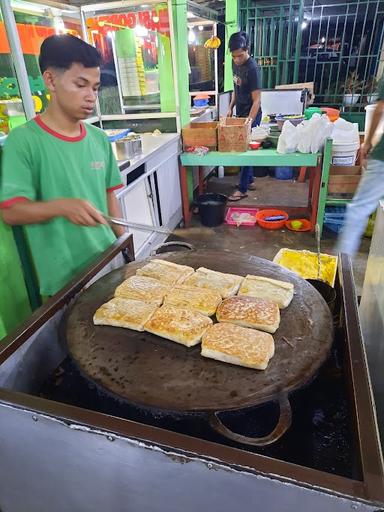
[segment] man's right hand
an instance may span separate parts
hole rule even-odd
[[[360,160],[362,167],[366,167],[368,155],[372,149],[372,144],[370,143],[366,143],[366,142],[362,144],[360,148]]]
[[[232,117],[233,115],[233,109],[229,109],[226,115],[226,117]]]
[[[60,199],[50,201],[50,206],[55,216],[60,216],[64,217],[74,224],[86,226],[95,226],[99,224],[108,224],[100,212],[89,202],[85,200],[72,198]]]

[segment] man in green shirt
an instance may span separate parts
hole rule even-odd
[[[94,111],[100,80],[100,70],[101,56],[97,50],[80,39],[69,35],[56,35],[48,38],[42,43],[39,63],[46,86],[50,94],[50,104],[42,115],[11,131],[7,138],[4,148],[0,186],[0,206],[3,220],[10,225],[24,225],[39,280],[41,295],[52,295],[65,285],[73,275],[111,245],[124,231],[123,227],[111,229],[102,215],[121,216],[120,207],[113,191],[122,186],[120,174],[108,139],[102,130],[82,122]]]
[[[337,246],[337,251],[341,253],[346,253],[353,257],[358,250],[361,238],[365,230],[370,215],[377,209],[380,199],[384,197],[384,134],[376,146],[373,147],[373,140],[378,126],[384,113],[384,78],[382,78],[379,84],[378,93],[378,101],[373,116],[369,131],[360,150],[360,157],[363,167],[366,167],[361,179],[357,190],[351,202],[348,206],[345,222]]]

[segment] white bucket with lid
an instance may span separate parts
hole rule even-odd
[[[376,103],[371,105],[367,105],[365,108],[366,113],[365,120],[365,136],[367,136],[371,124],[374,111],[376,107]],[[375,145],[379,142],[384,133],[384,115],[383,115],[380,122],[379,123],[372,141],[372,144]]]
[[[334,142],[332,146],[332,164],[336,166],[354,166],[356,162],[358,150],[359,150],[360,145],[357,141],[349,143]]]

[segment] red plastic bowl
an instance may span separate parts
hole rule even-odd
[[[261,142],[258,142],[254,141],[249,143],[249,147],[254,150],[256,150],[260,148],[261,144]]]
[[[288,219],[289,215],[285,211],[274,209],[266,209],[260,211],[256,214],[256,218],[257,222],[262,228],[272,230],[276,230],[285,227],[285,223]],[[264,219],[272,216],[284,216],[284,219],[275,221],[267,221]]]

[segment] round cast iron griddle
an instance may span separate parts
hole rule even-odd
[[[156,257],[197,268],[203,266],[214,270],[242,275],[253,274],[293,282],[295,289],[295,295],[289,307],[281,311],[281,325],[274,335],[275,353],[266,370],[259,371],[206,359],[200,355],[200,345],[190,348],[148,333],[107,326],[94,326],[92,318],[97,308],[112,297],[116,287],[149,260],[129,264],[104,276],[79,296],[66,316],[66,338],[71,356],[87,377],[118,397],[141,406],[171,411],[186,412],[220,411],[238,409],[266,402],[302,386],[311,379],[328,355],[333,339],[332,317],[326,303],[318,292],[302,278],[269,261],[250,255],[201,251],[167,253]]]

